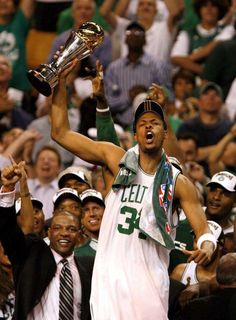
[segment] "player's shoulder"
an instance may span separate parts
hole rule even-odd
[[[180,173],[177,177],[176,181],[175,190],[175,198],[179,198],[181,194],[191,192],[194,187],[192,183],[189,178],[184,175],[185,174]]]

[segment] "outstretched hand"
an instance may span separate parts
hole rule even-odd
[[[189,262],[193,261],[198,264],[203,266],[208,264],[211,260],[211,257],[213,253],[213,248],[212,246],[208,246],[200,249],[194,250],[189,250],[183,249],[182,251],[186,256],[187,254],[188,258],[187,262]]]
[[[94,98],[103,98],[104,96],[104,92],[103,75],[103,67],[99,60],[97,60],[96,63],[96,73],[94,77],[90,76],[86,77],[85,79],[91,80],[92,83],[93,95]]]

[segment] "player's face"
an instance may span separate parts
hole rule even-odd
[[[138,120],[136,124],[136,131],[135,138],[137,141],[141,150],[145,153],[149,153],[158,152],[162,147],[164,140],[166,136],[166,132],[163,125],[163,121],[161,119],[158,115],[152,112],[147,112],[142,115]]]
[[[67,257],[67,256],[71,255],[78,240],[79,232],[79,224],[75,217],[72,215],[58,215],[53,218],[52,222],[51,227],[48,232],[50,243],[51,248],[54,250],[63,257]]]
[[[235,193],[227,191],[227,190],[217,185],[213,185],[209,187],[209,190],[207,196],[207,206],[206,211],[208,219],[211,219],[217,221],[221,220],[223,218],[228,217],[231,212],[232,209],[235,204],[236,198]]]
[[[98,232],[100,230],[100,226],[101,224],[104,211],[104,207],[97,203],[92,201],[89,201],[83,205],[83,217],[81,221],[86,230],[87,230],[92,233],[94,232]]]

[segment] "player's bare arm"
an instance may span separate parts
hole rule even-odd
[[[100,142],[94,141],[78,133],[71,130],[68,119],[67,106],[66,78],[76,65],[77,61],[75,60],[67,66],[67,69],[62,72],[59,78],[59,83],[54,90],[51,111],[51,134],[53,139],[65,148],[86,161],[99,165],[106,166],[109,170],[113,178],[117,174],[119,169],[118,165],[120,160],[125,152],[123,149],[108,142]]]
[[[204,234],[212,234],[207,224],[207,220],[204,212],[199,201],[196,190],[194,186],[190,180],[183,175],[179,175],[177,181],[175,191],[175,197],[179,199],[181,206],[185,213],[188,220],[192,227],[197,239],[198,239]],[[214,251],[214,243],[211,241],[205,240],[207,241],[202,242],[201,246],[196,250],[189,252],[190,257],[189,257],[188,261],[194,260],[195,262],[203,265],[209,262]]]

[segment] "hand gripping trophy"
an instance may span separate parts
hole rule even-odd
[[[50,96],[53,88],[57,85],[58,81],[58,74],[63,70],[66,65],[76,57],[81,60],[90,55],[94,49],[100,45],[103,41],[104,37],[104,32],[102,28],[95,23],[91,22],[83,23],[80,28],[76,31],[72,30],[70,35],[65,44],[62,51],[59,54],[50,64],[40,64],[37,68],[33,70],[29,70],[27,74],[29,80],[33,86],[41,93],[46,96]]]

